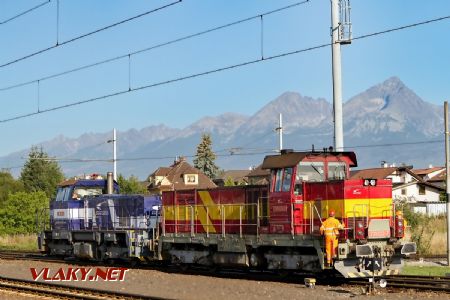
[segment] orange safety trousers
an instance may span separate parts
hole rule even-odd
[[[328,219],[323,222],[321,227],[320,230],[321,234],[325,234],[325,245],[327,260],[328,265],[330,265],[335,255],[336,248],[338,247],[338,241],[337,237],[339,233],[338,230],[339,229],[343,228],[342,224],[336,219],[333,217],[329,217]]]
[[[338,245],[338,239],[333,235],[329,235],[325,236],[325,244],[327,260],[327,263],[330,265],[332,261],[332,258],[334,258],[336,254],[336,249]]]

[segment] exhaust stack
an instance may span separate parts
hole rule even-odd
[[[114,192],[114,187],[113,172],[107,172],[107,194],[113,194]]]

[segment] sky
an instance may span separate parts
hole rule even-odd
[[[32,81],[92,63],[124,55],[125,58],[80,71],[7,90],[0,90],[0,120],[6,119],[105,95],[258,59],[263,55],[267,57],[315,46],[330,42],[330,0],[312,0],[285,10],[255,19],[163,47],[133,55],[128,58],[127,54],[189,35],[300,2],[287,0],[184,0],[166,8],[9,65],[0,67],[0,89],[25,82]],[[7,122],[0,122],[0,156],[27,148],[60,135],[75,138],[86,132],[106,132],[116,128],[120,131],[160,124],[182,128],[205,116],[215,116],[229,111],[251,116],[269,102],[286,91],[298,92],[303,95],[332,101],[331,48],[326,47],[190,79],[144,89],[80,105]],[[343,101],[392,76],[397,76],[424,100],[439,105],[450,98],[450,18],[439,22],[359,40],[342,47]],[[0,65],[103,27],[177,1],[173,0],[134,1],[116,0],[59,0],[59,16],[57,17],[58,2],[53,0],[30,12],[8,22],[4,21],[47,0],[1,0],[0,5]],[[353,35],[357,36],[439,17],[450,15],[450,0],[351,0],[351,9]]]

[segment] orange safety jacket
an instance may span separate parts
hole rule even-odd
[[[320,232],[323,236],[323,234],[326,236],[332,236],[336,237],[339,233],[338,229],[342,229],[344,228],[342,224],[337,219],[333,217],[329,217],[323,222],[321,227],[320,228]]]

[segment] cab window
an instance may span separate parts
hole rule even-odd
[[[325,180],[324,171],[324,163],[322,162],[300,162],[298,165],[297,172],[297,176],[298,180],[307,181],[316,181],[320,182]]]
[[[346,164],[343,162],[329,162],[328,165],[328,179],[331,180],[342,180],[346,178]]]
[[[57,189],[57,193],[55,201],[68,201],[70,196],[71,196],[71,187],[60,187]]]
[[[281,191],[282,173],[282,169],[278,169],[274,171],[274,178],[275,176],[273,183],[274,181],[274,186],[273,190],[274,192],[278,192]]]
[[[285,192],[289,192],[291,187],[292,175],[293,169],[291,168],[287,168],[285,169],[284,170],[284,174],[283,178],[282,191]]]

